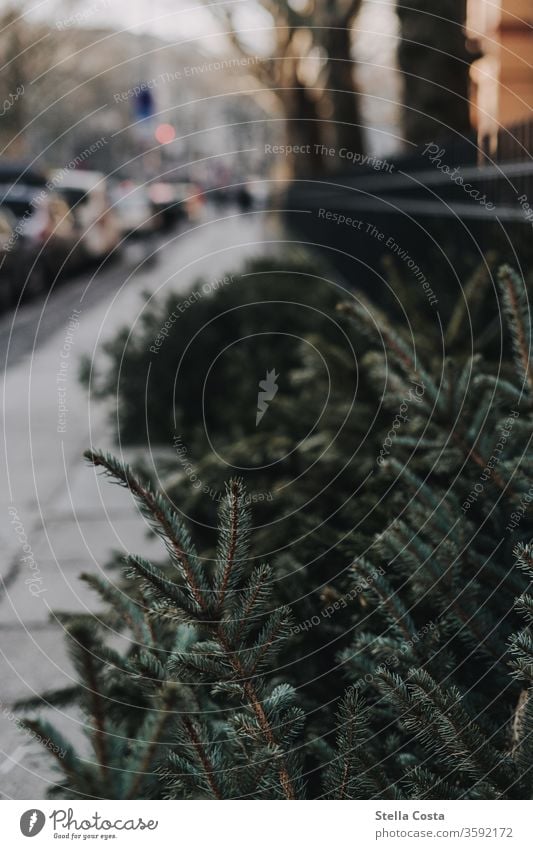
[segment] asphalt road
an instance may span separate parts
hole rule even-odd
[[[86,355],[101,363],[101,345],[123,326],[134,327],[144,303],[143,293],[187,293],[198,277],[214,280],[240,266],[245,257],[266,252],[265,239],[273,238],[266,215],[255,212],[242,216],[229,211],[224,217],[214,215],[159,239],[156,264],[144,265],[131,253],[93,273],[66,282],[46,297],[0,318],[0,359],[5,369],[2,383],[3,433],[0,461],[0,557],[0,798],[41,799],[52,776],[51,759],[37,742],[20,731],[11,708],[12,702],[70,682],[72,673],[61,629],[53,611],[95,609],[95,599],[78,578],[82,571],[100,571],[114,549],[150,555],[159,544],[150,538],[126,491],[110,485],[85,465],[81,456],[88,447],[114,448],[108,409],[100,402],[92,402],[77,378],[80,355]],[[76,740],[82,739],[83,722],[71,709],[50,711],[47,718]]]

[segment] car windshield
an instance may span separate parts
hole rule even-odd
[[[2,202],[5,207],[10,210],[13,215],[17,218],[21,218],[31,212],[32,212],[31,199],[29,198],[25,200],[19,199],[3,198]]]
[[[11,185],[5,184],[0,184],[0,203],[18,218],[22,217],[33,210],[32,202],[40,195],[35,188],[28,185],[20,184]]]
[[[78,205],[81,205],[87,202],[88,198],[88,193],[83,190],[75,188],[64,188],[58,187],[57,190],[67,202],[71,208]]]

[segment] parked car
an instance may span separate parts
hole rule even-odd
[[[52,173],[51,179],[56,191],[69,205],[80,233],[81,242],[87,258],[94,260],[101,260],[114,251],[120,243],[121,232],[117,215],[111,206],[108,181],[103,173],[95,171],[72,170],[66,172],[60,171]]]
[[[144,185],[136,183],[131,180],[124,180],[112,187],[111,196],[113,203],[113,208],[117,216],[122,239],[142,239],[153,237],[162,224],[162,215],[153,208],[148,190]]]
[[[4,208],[8,208],[17,219],[21,219],[32,214],[35,208],[35,205],[42,192],[43,196],[46,192],[45,188],[40,189],[37,187],[22,183],[6,184],[1,183],[0,186],[0,203]]]
[[[0,205],[10,210],[18,220],[33,214],[37,201],[47,195],[48,191],[45,173],[24,162],[5,160],[0,158]]]
[[[85,261],[84,255],[80,240],[80,232],[68,205],[65,200],[55,193],[50,193],[39,199],[37,203],[33,202],[30,213],[26,212],[17,224],[17,229],[20,233],[39,255],[39,260],[48,281],[55,280],[59,274],[62,279],[80,270]]]
[[[16,304],[22,293],[25,298],[41,292],[45,287],[45,276],[42,264],[38,258],[38,251],[26,238],[17,231],[17,219],[10,210],[5,207],[0,206],[0,307],[2,311]]]
[[[153,210],[161,216],[163,227],[168,228],[173,226],[180,221],[185,221],[188,217],[188,209],[187,205],[188,199],[193,193],[193,187],[188,183],[176,183],[160,181],[152,182],[148,187],[148,193]]]
[[[0,204],[17,218],[15,228],[17,239],[21,238],[38,254],[39,274],[48,282],[55,279],[58,274],[63,278],[79,270],[83,262],[82,252],[79,246],[79,234],[73,217],[67,205],[54,190],[45,173],[37,168],[26,163],[0,159]]]
[[[15,185],[30,186],[34,188],[45,188],[46,184],[46,175],[44,171],[30,162],[12,160],[0,158],[0,185],[9,187]]]

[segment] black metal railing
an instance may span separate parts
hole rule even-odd
[[[422,147],[417,154],[390,160],[388,170],[372,171],[368,169],[324,179],[297,180],[291,184],[287,198],[287,217],[294,231],[306,242],[319,246],[347,276],[353,276],[354,263],[370,268],[381,262],[387,251],[387,242],[398,244],[422,267],[429,268],[439,253],[453,258],[454,266],[460,275],[481,255],[493,248],[499,249],[500,255],[515,262],[528,262],[533,242],[533,191],[532,122],[527,122],[499,133],[497,149],[492,158],[484,157],[482,164],[478,164],[479,148],[474,138],[459,142]],[[372,226],[385,235],[381,239],[374,236]]]

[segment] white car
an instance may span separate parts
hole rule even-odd
[[[87,255],[93,259],[101,259],[108,255],[120,244],[121,230],[117,214],[111,208],[107,178],[102,172],[80,170],[64,171],[60,170],[53,173],[50,181],[54,186],[54,190],[66,200],[72,211],[81,233],[81,241]]]
[[[113,207],[117,215],[122,238],[141,239],[152,236],[161,226],[161,214],[154,210],[146,187],[131,180],[125,180],[112,187],[111,196],[113,203]]]

